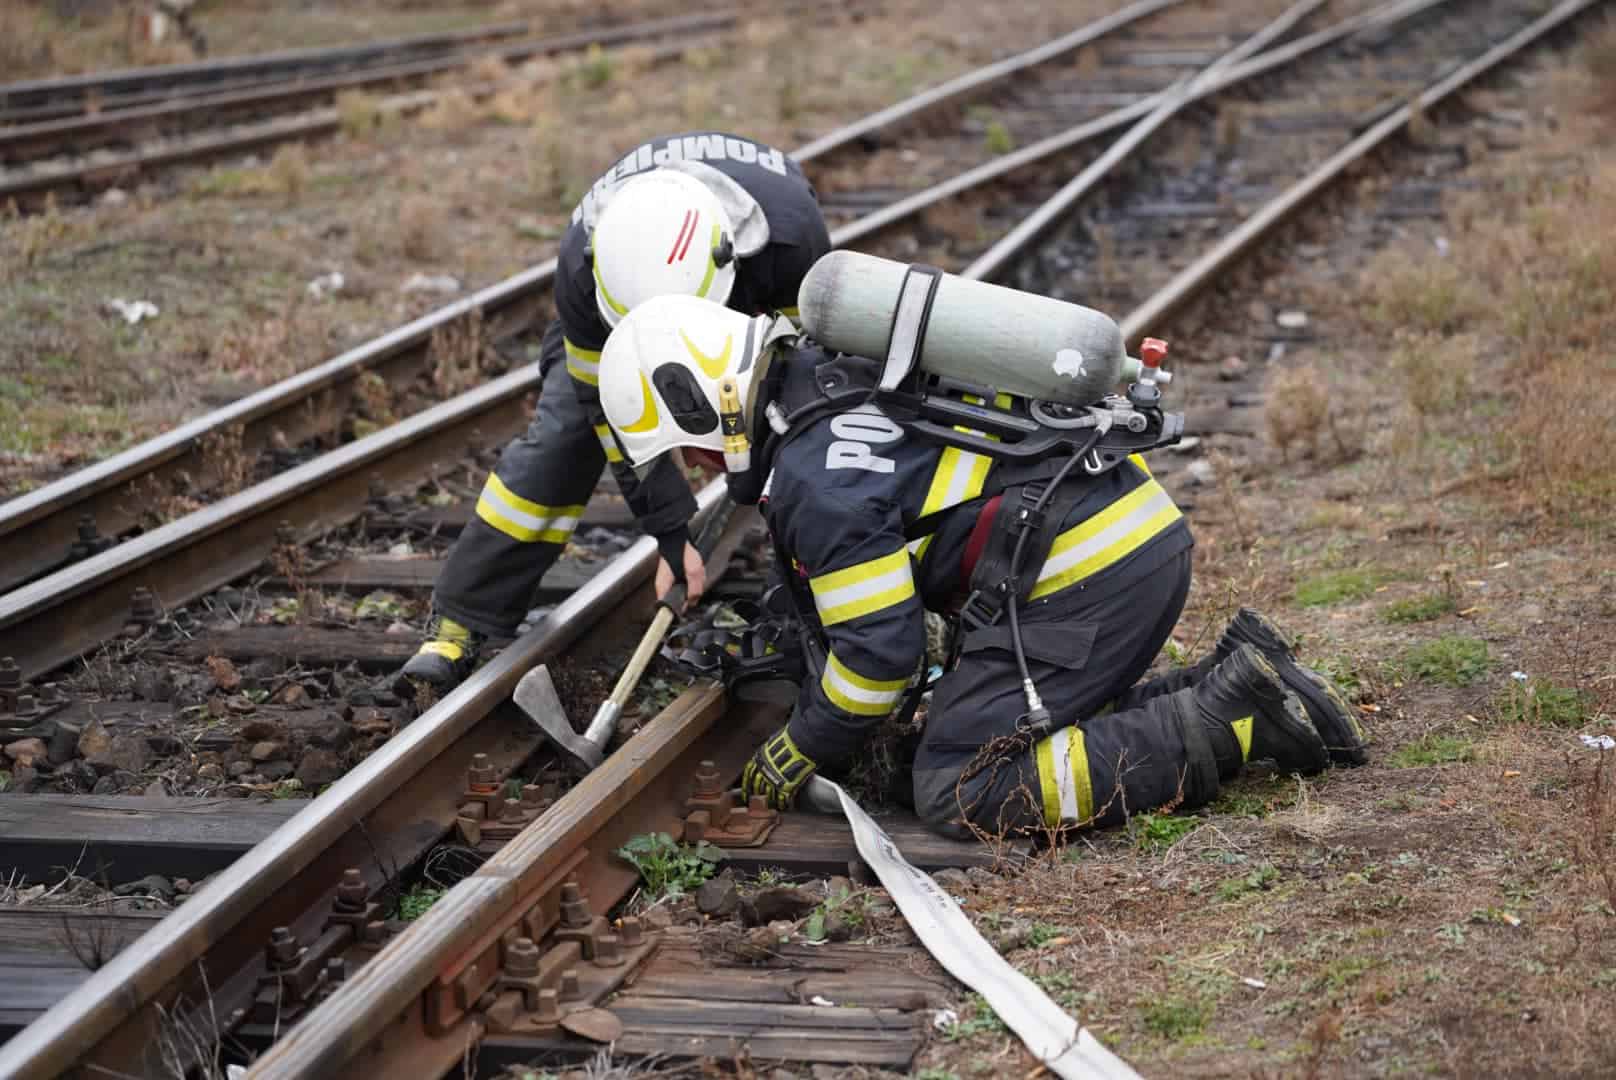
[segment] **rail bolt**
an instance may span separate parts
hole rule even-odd
[[[272,970],[283,970],[296,964],[301,950],[295,937],[288,927],[280,926],[272,929],[270,940],[266,953],[269,966]]]
[[[579,978],[576,969],[568,968],[562,971],[560,983],[560,997],[564,1000],[577,1000],[581,995],[581,990]]]
[[[337,905],[347,911],[357,911],[362,910],[368,898],[368,889],[359,868],[346,868],[337,890]]]
[[[529,937],[518,937],[504,948],[504,966],[507,974],[520,978],[527,978],[537,975],[539,971],[541,953],[537,944]]]
[[[0,657],[0,691],[9,690],[13,691],[21,686],[21,673],[12,656]]]
[[[41,703],[49,705],[58,704],[63,702],[67,699],[56,683],[46,683],[41,686],[39,696]]]
[[[90,544],[98,539],[98,531],[94,515],[85,514],[78,518],[76,527],[79,540],[86,545]]]
[[[720,778],[715,762],[711,760],[705,760],[699,763],[698,769],[695,774],[695,791],[698,796],[708,796],[720,794]]]
[[[559,1021],[559,1001],[557,991],[553,988],[541,988],[538,994],[537,1008],[535,1012],[535,1021],[542,1023],[555,1023]]]
[[[531,784],[524,784],[521,789],[521,802],[524,807],[536,810],[544,800],[543,789],[539,785]]]
[[[766,796],[759,794],[755,794],[749,797],[747,808],[748,816],[755,819],[768,817],[772,812],[768,805]]]
[[[32,693],[23,692],[16,695],[14,713],[18,716],[31,716],[37,711],[36,699]]]
[[[520,824],[526,820],[523,803],[517,799],[506,799],[503,803],[500,821],[510,824]]]
[[[617,934],[610,933],[603,933],[595,936],[593,962],[600,967],[614,967],[625,963],[620,947],[620,940]]]
[[[346,977],[346,967],[345,960],[340,957],[333,957],[327,960],[325,971],[326,980],[329,985],[335,985],[344,982]]]
[[[706,810],[691,812],[686,818],[684,826],[683,841],[688,844],[699,844],[705,837],[711,822],[711,815]]]
[[[487,754],[479,753],[474,756],[468,775],[470,786],[487,786],[495,784],[497,780],[496,770],[490,761]]]
[[[622,944],[628,947],[635,947],[641,944],[644,940],[642,924],[640,918],[631,916],[622,919],[619,933]]]

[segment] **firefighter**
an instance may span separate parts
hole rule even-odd
[[[557,315],[541,345],[542,392],[533,424],[506,447],[480,493],[475,518],[458,539],[436,584],[426,639],[401,673],[445,690],[461,681],[475,665],[485,637],[514,634],[544,573],[561,555],[606,464],[641,526],[659,545],[658,594],[677,580],[687,581],[690,602],[701,596],[705,583],[702,561],[689,540],[688,523],[696,504],[675,459],[665,456],[640,477],[626,465],[597,405],[598,359],[611,330],[631,308],[650,297],[671,293],[704,297],[743,312],[792,310],[803,274],[829,249],[828,233],[813,190],[800,168],[777,148],[715,131],[655,138],[630,150],[582,199],[561,242],[554,284]]]
[[[1243,611],[1205,662],[1138,687],[1180,616],[1190,584],[1192,535],[1181,512],[1138,456],[1093,476],[1082,470],[1056,477],[1048,553],[1024,570],[1018,619],[983,609],[984,567],[1003,566],[1009,513],[1027,493],[997,461],[919,436],[873,403],[819,412],[827,387],[876,384],[878,362],[828,352],[781,319],[751,319],[687,297],[664,297],[634,312],[615,332],[600,362],[602,406],[629,459],[640,467],[676,446],[724,456],[732,495],[758,501],[799,600],[798,612],[821,642],[788,722],[759,749],[743,771],[743,789],[786,808],[817,769],[844,767],[900,701],[924,664],[926,608],[966,620],[958,657],[936,683],[913,767],[914,805],[924,821],[944,834],[1115,824],[1140,811],[1203,806],[1250,759],[1273,759],[1282,770],[1305,773],[1365,760],[1352,712],[1328,684],[1297,664],[1285,638],[1257,614]],[[731,358],[721,371],[700,362],[719,351]],[[1029,681],[1043,700],[1030,710]]]

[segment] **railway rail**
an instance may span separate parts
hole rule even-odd
[[[208,889],[121,954],[0,1052],[0,1075],[45,1076],[88,1061],[130,1062],[129,1052],[182,993],[197,1001],[201,989],[229,1003],[297,987],[300,1021],[254,1064],[252,1076],[320,1076],[340,1068],[451,1067],[475,1046],[502,1052],[584,1047],[562,1021],[584,1020],[655,943],[643,927],[606,922],[612,906],[633,885],[625,868],[605,856],[622,838],[693,813],[688,775],[733,776],[755,739],[774,719],[761,707],[742,709],[715,726],[726,705],[712,689],[695,689],[638,733],[605,766],[520,827],[513,840],[409,929],[386,943],[366,936],[376,880],[352,846],[333,856],[360,816],[374,814],[377,837],[397,798],[423,798],[429,773],[440,788],[466,766],[467,731],[482,731],[522,672],[557,649],[649,573],[655,550],[644,540],[527,634],[231,868]],[[1458,93],[1598,5],[1597,0],[1567,0],[1544,14],[1497,4],[1480,13],[1450,2],[1395,5],[1353,27],[1389,42],[1413,31],[1402,21],[1441,11],[1459,21],[1429,23],[1423,46],[1449,40],[1469,50],[1438,77],[1415,77],[1396,100],[1329,153],[1302,155],[1255,212],[1219,222],[1208,243],[1161,265],[1159,274],[1121,306],[1130,338],[1181,316],[1189,302],[1351,168]],[[964,272],[973,278],[1025,273],[1034,246],[1073,242],[1055,222],[1125,155],[1108,154],[1012,216],[1040,227],[1009,227],[1002,242],[974,252]],[[1170,116],[1233,82],[1218,82],[1263,55],[1210,57],[1196,72],[1130,106],[1165,129]],[[251,1005],[206,1018],[206,1034],[255,1026]],[[136,539],[95,559],[130,549],[130,566],[151,555]],[[722,803],[696,827],[749,811]],[[455,795],[436,804],[457,808],[466,796],[450,783]],[[0,631],[6,630],[9,596],[0,599]],[[36,601],[61,583],[37,582]],[[331,959],[367,957],[358,970]],[[701,495],[704,507],[718,501],[717,487]],[[0,638],[0,651],[26,638]]]

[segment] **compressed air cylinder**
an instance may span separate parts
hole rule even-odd
[[[927,317],[919,365],[926,372],[1026,397],[1078,405],[1089,404],[1113,391],[1128,368],[1122,333],[1116,321],[1096,309],[944,273]],[[834,350],[885,361],[908,265],[861,253],[839,249],[824,256],[809,270],[798,292],[802,325],[814,339]]]

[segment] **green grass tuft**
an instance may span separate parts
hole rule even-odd
[[[1137,815],[1130,820],[1128,828],[1137,850],[1152,854],[1166,851],[1186,835],[1204,823],[1197,818],[1147,813]]]
[[[1298,584],[1294,597],[1295,602],[1303,607],[1324,606],[1363,599],[1371,595],[1380,581],[1379,573],[1370,568],[1356,568],[1322,574],[1308,579]]]
[[[417,884],[399,898],[396,909],[396,917],[404,921],[414,921],[419,918],[446,893],[446,889]]]
[[[1456,606],[1453,596],[1443,593],[1436,593],[1395,601],[1385,610],[1385,618],[1392,623],[1412,623],[1432,621],[1453,611]]]
[[[1150,1000],[1141,1006],[1145,1028],[1169,1040],[1181,1040],[1202,1033],[1210,1017],[1211,1009],[1203,1002],[1174,997]]]
[[[1418,742],[1399,749],[1391,755],[1390,762],[1395,768],[1408,768],[1467,762],[1473,759],[1473,748],[1470,740],[1455,736],[1427,736]]]
[[[1445,635],[1411,648],[1404,659],[1407,669],[1412,676],[1454,687],[1466,686],[1487,673],[1490,665],[1489,651],[1485,641],[1460,635]]]
[[[1579,689],[1559,686],[1551,682],[1536,679],[1524,682],[1512,680],[1508,688],[1498,699],[1496,710],[1499,719],[1506,723],[1527,725],[1537,727],[1576,728],[1583,725],[1589,717],[1591,706],[1589,696]]]
[[[721,849],[705,841],[692,845],[676,843],[667,832],[635,836],[616,852],[637,869],[644,883],[648,896],[654,900],[666,895],[678,895],[694,890],[712,876],[718,863],[724,857]]]

